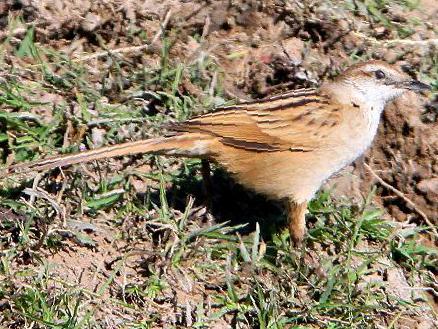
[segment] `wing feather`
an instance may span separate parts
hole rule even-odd
[[[340,106],[332,101],[328,95],[320,94],[313,90],[301,90],[280,95],[254,102],[249,102],[223,108],[219,108],[212,112],[193,118],[181,123],[172,124],[169,128],[174,131],[193,132],[200,132],[216,136],[226,145],[254,151],[282,151],[286,150],[304,152],[309,151],[320,146],[322,138],[332,128],[340,122]]]

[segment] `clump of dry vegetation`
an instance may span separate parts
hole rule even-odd
[[[374,172],[364,170],[363,159],[348,169],[310,204],[309,233],[304,250],[291,250],[281,206],[236,185],[219,167],[214,169],[212,206],[206,208],[199,161],[146,156],[116,159],[24,177],[3,178],[0,182],[0,324],[10,328],[165,328],[177,327],[218,328],[434,328],[437,324],[437,270],[436,225],[438,220],[437,159],[437,99],[435,95],[418,100],[408,95],[387,109],[376,143],[365,159]],[[322,79],[333,77],[343,68],[359,60],[378,58],[401,64],[438,90],[437,26],[438,8],[434,1],[387,0],[329,1],[109,1],[5,0],[0,5],[0,156],[4,164],[27,161],[52,154],[160,135],[162,123],[184,119],[223,104],[302,87],[315,86]]]

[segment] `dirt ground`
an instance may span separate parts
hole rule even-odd
[[[103,104],[124,105],[135,94],[135,102],[147,102],[146,116],[160,115],[178,120],[186,114],[173,114],[160,103],[156,105],[130,78],[134,69],[163,65],[163,49],[168,49],[168,60],[174,65],[215,67],[213,71],[200,70],[199,84],[184,76],[176,89],[181,99],[188,95],[200,101],[193,112],[199,113],[230,100],[249,100],[291,89],[317,86],[321,80],[331,78],[352,63],[373,58],[399,64],[423,81],[434,85],[434,94],[427,95],[406,94],[385,109],[377,138],[365,156],[334,177],[327,185],[335,199],[363,201],[375,187],[372,201],[384,209],[386,218],[397,221],[394,225],[403,229],[438,224],[438,46],[438,0],[421,0],[416,8],[408,8],[409,1],[396,1],[380,8],[377,1],[260,1],[248,0],[194,1],[74,0],[7,0],[0,3],[0,40],[6,40],[16,48],[26,37],[29,26],[34,26],[34,43],[63,54],[86,69],[90,88],[106,87]],[[167,263],[169,252],[174,256],[175,241],[168,241],[167,224],[148,222],[160,210],[150,209],[151,214],[124,217],[111,208],[97,211],[91,225],[84,228],[75,212],[81,203],[65,203],[68,227],[78,226],[84,235],[74,236],[57,226],[49,229],[49,236],[57,231],[66,241],[60,249],[42,248],[37,256],[51,265],[61,287],[67,295],[71,293],[63,284],[84,289],[102,328],[131,327],[121,320],[140,319],[145,312],[151,320],[141,328],[198,326],[217,328],[281,328],[259,322],[240,324],[236,311],[226,313],[205,325],[195,322],[195,312],[213,312],[219,301],[209,298],[214,290],[225,294],[229,288],[227,275],[246,275],[245,269],[234,270],[228,256],[199,255],[205,236],[190,246],[190,257],[185,258],[184,266],[174,267]],[[68,91],[47,88],[42,91],[34,91],[28,98],[37,103],[30,111],[48,124],[56,116],[53,111],[57,105],[67,103],[72,118],[79,113],[81,106],[76,89]],[[370,321],[370,328],[432,328],[436,324],[436,295],[428,296],[435,309],[394,318]],[[368,282],[390,282],[386,288],[391,297],[415,301],[415,297],[402,295],[412,282],[420,284],[419,277],[404,276],[402,269],[377,270],[365,277]],[[77,124],[62,131],[64,148],[90,140],[96,146],[104,142],[104,136],[109,130],[96,124],[83,128]],[[26,57],[2,55],[3,72],[15,73],[23,81],[35,81],[41,72],[30,72],[33,62]],[[221,223],[198,200],[187,216],[193,231],[202,230]],[[283,328],[348,328],[344,318],[331,324],[330,316],[314,316],[301,327],[285,324]],[[159,127],[143,131],[131,123],[117,130],[117,141],[159,134]],[[133,175],[129,180],[138,195],[146,195],[145,182],[153,187],[159,186],[156,180]],[[162,295],[141,295],[128,288],[155,284]],[[133,161],[117,160],[110,162],[108,172],[117,172],[140,161],[137,157]],[[217,262],[200,275],[191,264],[213,260]],[[257,273],[261,281],[282,285],[268,270]],[[89,184],[98,189],[99,175],[95,169],[84,169],[90,179]],[[25,222],[25,216],[10,211],[2,204],[2,216]],[[10,328],[30,327],[31,318],[20,321],[7,320]],[[356,247],[361,250],[378,250],[379,245],[375,240]],[[147,92],[158,96],[161,89],[159,82],[148,84]],[[301,309],[284,310],[285,314],[302,311],[311,298],[303,293]],[[175,218],[184,218],[184,208],[170,204]],[[0,294],[0,310],[13,308],[13,304]],[[154,164],[138,166],[137,173],[149,174]],[[160,288],[154,279],[163,275],[168,286]],[[433,249],[437,245],[425,234],[422,241]],[[139,308],[118,309],[117,305],[135,303]],[[26,264],[25,249],[17,261],[18,266]],[[321,252],[330,255],[336,253],[322,243]],[[175,170],[180,164],[165,162],[165,169]],[[243,280],[239,290],[251,289],[249,281]],[[214,266],[228,268],[229,272],[217,272]],[[175,196],[175,203],[188,198],[186,192],[184,197]],[[54,71],[63,77],[63,69],[60,65]],[[2,158],[6,161],[12,152],[2,152]],[[123,221],[122,228],[111,225],[118,220]],[[279,212],[276,205],[269,205],[269,211]],[[161,253],[151,251],[158,245],[163,247]],[[14,229],[3,228],[12,238]],[[146,272],[147,282],[137,276]],[[80,192],[69,192],[73,200]],[[52,180],[61,185],[60,175]],[[382,255],[381,264],[390,262]],[[11,246],[2,242],[5,250]],[[17,280],[20,290],[24,286]]]

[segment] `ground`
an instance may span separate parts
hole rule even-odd
[[[433,87],[432,93],[419,96],[407,94],[386,108],[377,138],[367,154],[330,180],[309,206],[308,233],[304,248],[291,250],[282,205],[239,187],[221,168],[213,168],[213,200],[206,198],[200,173],[201,161],[150,156],[126,157],[41,173],[0,179],[0,327],[21,328],[436,328],[438,324],[437,238],[438,208],[438,96],[438,3],[434,0],[252,1],[175,1],[7,0],[0,3],[0,159],[2,166],[114,143],[160,135],[165,122],[179,121],[221,105],[262,97],[290,89],[317,86],[321,80],[331,78],[353,63],[373,58],[397,64]]]

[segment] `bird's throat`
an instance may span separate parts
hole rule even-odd
[[[377,114],[378,118],[380,118],[380,115],[386,105],[387,101],[383,98],[378,95],[370,95],[362,88],[354,83],[354,81],[350,81],[333,81],[324,83],[321,87],[321,90],[325,92],[330,94],[336,102],[350,106],[359,107],[363,111],[368,111],[373,112],[373,116]]]

